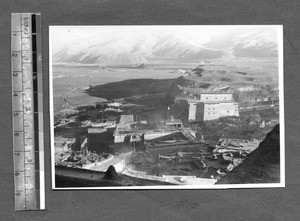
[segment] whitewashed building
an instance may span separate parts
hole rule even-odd
[[[235,102],[232,93],[202,93],[199,101],[194,101],[189,103],[189,116],[188,118],[189,122],[198,121],[206,121],[218,119],[221,117],[232,116],[239,116],[239,112],[238,103]]]

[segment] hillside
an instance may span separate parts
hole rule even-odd
[[[268,133],[265,139],[260,143],[259,147],[250,154],[241,164],[236,167],[231,171],[220,179],[216,184],[240,184],[263,183],[280,183],[280,143],[279,124],[273,128],[273,130]]]
[[[57,188],[78,187],[106,187],[129,186],[142,186],[165,185],[172,185],[171,183],[142,179],[137,178],[129,176],[122,174],[115,174],[107,173],[110,171],[104,172],[94,171],[76,168],[72,168],[60,166],[55,166],[55,185]]]
[[[87,93],[92,96],[101,97],[108,99],[112,99],[121,98],[150,93],[151,94],[164,92],[171,84],[174,80],[175,79],[152,79],[148,78],[150,79],[134,79],[121,81],[93,87],[87,90]]]
[[[239,102],[241,107],[246,106],[256,105],[258,99],[269,99],[270,97],[275,101],[278,95],[278,91],[276,88],[277,82],[277,78],[270,73],[263,76],[259,73],[249,70],[247,72],[242,69],[233,68],[229,68],[225,66],[213,66],[209,64],[203,66],[199,66],[191,71],[185,71],[183,75],[177,78],[171,79],[153,79],[149,78],[143,79],[132,79],[100,85],[89,88],[86,92],[89,96],[104,98],[108,100],[123,98],[127,98],[127,100],[136,103],[150,105],[159,105],[164,103],[167,105],[172,105],[171,110],[178,108],[184,100],[184,103],[195,100],[199,100],[201,93],[224,92],[234,93],[235,102]],[[247,91],[242,91],[245,87]]]
[[[158,97],[164,98],[166,92],[170,87],[175,79],[131,79],[133,80],[128,80],[101,85],[90,88],[86,92],[91,96],[99,97],[104,98],[109,100],[121,98],[131,98],[137,100],[142,97],[148,96],[153,96],[156,101]]]

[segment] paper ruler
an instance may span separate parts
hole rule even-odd
[[[42,75],[41,40],[41,16],[37,13],[13,13],[11,17],[11,66],[12,88],[12,107],[13,129],[13,147],[14,169],[15,211],[29,210],[40,210],[45,209],[44,167],[44,150],[43,127],[43,106]]]

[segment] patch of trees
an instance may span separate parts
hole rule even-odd
[[[255,90],[249,91],[245,91],[235,90],[233,96],[236,102],[238,102],[240,107],[247,107],[251,106],[260,105],[262,104],[262,101],[266,100],[266,99],[271,102],[273,99],[273,101],[278,99],[278,91],[274,86],[268,85],[264,85],[266,86],[261,86],[256,88]]]

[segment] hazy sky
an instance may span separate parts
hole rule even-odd
[[[97,38],[103,38],[118,37],[122,36],[130,38],[130,36],[136,36],[140,35],[154,32],[163,34],[170,33],[174,33],[189,40],[189,42],[193,42],[196,44],[204,44],[210,40],[211,36],[221,36],[227,37],[233,32],[237,30],[244,32],[246,34],[252,31],[256,31],[261,30],[271,37],[276,37],[276,26],[207,26],[149,26],[146,25],[142,26],[50,26],[50,34],[52,49],[52,53],[55,53],[62,49],[63,47],[72,42],[80,40],[84,40],[85,38],[94,37],[95,41],[97,41]]]

